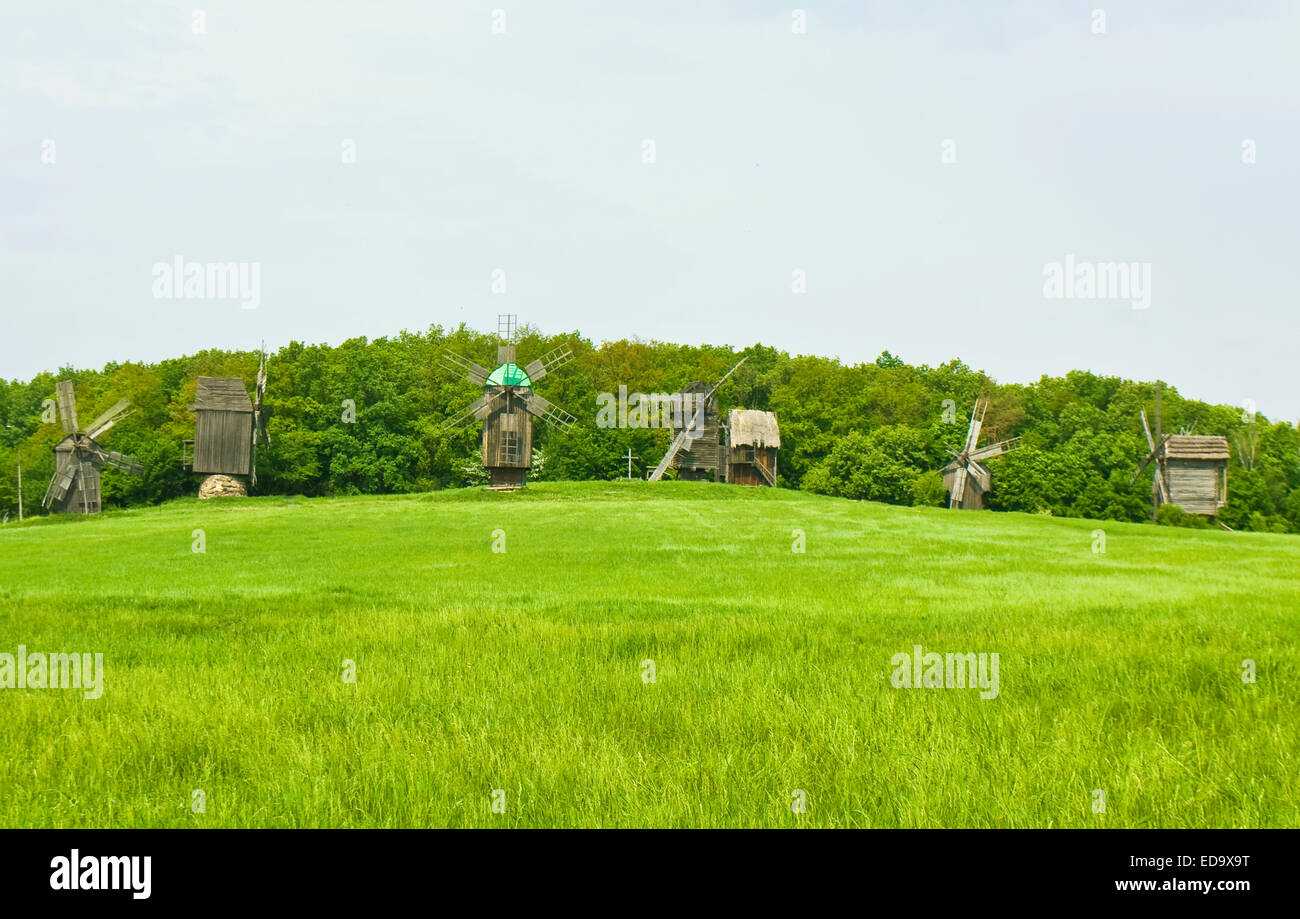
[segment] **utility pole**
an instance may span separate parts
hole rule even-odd
[[[21,460],[19,460],[17,465],[18,483],[18,504],[19,522],[22,522],[23,518],[22,487],[22,479]]]
[[[634,456],[629,446],[627,453],[627,477],[630,481],[632,478],[632,460],[641,458],[638,456]]]

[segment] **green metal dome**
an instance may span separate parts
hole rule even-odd
[[[487,381],[489,385],[524,387],[531,387],[531,380],[522,368],[518,367],[515,363],[506,363],[499,366],[488,376]]]

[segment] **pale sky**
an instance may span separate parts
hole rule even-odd
[[[383,336],[436,323],[493,330],[502,311],[549,332],[578,330],[597,341],[638,337],[689,343],[763,344],[860,363],[887,349],[914,364],[960,358],[1006,382],[1077,369],[1173,383],[1188,397],[1256,407],[1276,420],[1300,417],[1295,355],[1300,354],[1300,7],[1294,3],[1056,2],[1005,3],[806,3],[806,32],[792,29],[794,5],[763,2],[244,2],[20,4],[7,0],[0,15],[0,277],[4,298],[0,377],[25,379],[42,370],[171,357],[212,347],[238,349]],[[1137,311],[1126,300],[1048,300],[1042,295],[1045,263],[1149,263],[1151,306]],[[253,262],[260,268],[260,302],[154,298],[152,266],[182,256],[188,262]],[[791,291],[794,271],[805,272],[806,293]],[[1105,9],[1104,34],[1094,33],[1096,7]]]

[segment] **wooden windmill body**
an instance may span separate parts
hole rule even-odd
[[[704,410],[698,429],[699,436],[686,442],[673,458],[671,465],[677,472],[679,479],[690,481],[716,481],[726,476],[725,463],[722,459],[721,424],[716,394],[710,395],[710,385],[701,381],[693,381],[674,395],[683,399],[681,404],[693,406],[703,404]]]
[[[271,443],[266,428],[263,402],[266,380],[266,357],[263,353],[260,363],[254,399],[250,397],[241,378],[200,376],[197,381],[196,400],[188,409],[195,414],[195,438],[186,442],[183,464],[190,471],[208,476],[224,476],[256,483],[256,447]]]
[[[731,409],[726,429],[727,445],[727,482],[732,484],[776,487],[777,457],[780,445],[780,431],[775,414],[767,411]]]
[[[143,472],[143,467],[132,457],[105,449],[96,441],[119,421],[131,414],[129,400],[122,399],[83,430],[78,425],[74,388],[72,381],[60,381],[56,387],[59,418],[66,435],[53,449],[56,460],[56,468],[42,503],[51,513],[98,513],[102,509],[100,468],[107,466],[138,475]]]
[[[719,426],[716,393],[722,385],[748,358],[743,358],[710,388],[701,383],[691,383],[681,392],[695,395],[693,403],[696,407],[691,418],[673,439],[668,450],[648,477],[649,481],[659,481],[669,467],[677,468],[680,478],[705,481],[710,475],[716,479],[720,473],[725,475],[725,460],[720,451],[724,449],[719,443]]]
[[[952,451],[955,459],[941,470],[944,484],[950,496],[949,508],[982,509],[984,505],[984,495],[991,490],[991,473],[982,461],[998,456],[1020,446],[1020,438],[1013,438],[982,447],[977,446],[980,432],[988,404],[987,399],[977,399],[972,415],[965,442],[961,451]]]
[[[504,341],[497,349],[497,367],[490,371],[473,361],[449,350],[443,354],[444,367],[465,377],[468,381],[483,388],[483,394],[443,426],[448,429],[475,419],[482,422],[481,453],[482,464],[489,471],[489,489],[509,490],[524,487],[532,456],[532,421],[535,416],[564,431],[569,431],[577,420],[533,391],[533,384],[573,359],[571,349],[560,346],[521,368],[516,362],[513,316],[501,316],[498,329]]]
[[[1201,436],[1186,434],[1160,435],[1158,426],[1154,438],[1143,409],[1141,419],[1149,450],[1132,479],[1137,480],[1148,465],[1153,464],[1152,501],[1153,517],[1161,504],[1176,504],[1189,514],[1213,517],[1227,504],[1227,469],[1230,453],[1227,438],[1220,436]]]

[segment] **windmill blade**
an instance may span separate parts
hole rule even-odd
[[[949,505],[950,509],[960,507],[962,501],[965,495],[965,490],[966,480],[968,473],[965,464],[957,468],[953,485],[950,494],[950,501]]]
[[[270,445],[271,441],[266,423],[266,414],[264,410],[264,398],[266,383],[268,378],[267,367],[267,356],[263,345],[263,349],[260,356],[258,373],[256,379],[254,409],[254,445]]]
[[[74,481],[78,470],[78,465],[70,459],[62,469],[57,469],[51,479],[45,495],[42,500],[42,506],[48,510],[55,502],[63,500]]]
[[[1149,448],[1153,454],[1156,448],[1144,409],[1140,413],[1143,428]]]
[[[1155,490],[1160,496],[1162,503],[1169,503],[1170,499],[1169,494],[1160,469],[1159,464],[1157,464],[1153,480],[1153,485]]]
[[[115,451],[105,451],[96,444],[96,455],[102,464],[135,475],[143,474],[143,466],[132,456]]]
[[[59,416],[65,433],[70,434],[75,433],[78,429],[74,385],[72,381],[59,381],[56,386],[56,392]]]
[[[563,431],[568,432],[577,421],[575,417],[560,409],[534,392],[528,390],[523,399],[525,409],[535,416],[549,423]]]
[[[271,440],[267,426],[265,413],[259,405],[255,410],[254,415],[254,445],[270,445]]]
[[[1160,439],[1159,445],[1151,444],[1151,452],[1143,459],[1129,484],[1135,483],[1142,474],[1145,469],[1158,455],[1160,451],[1173,435],[1166,435]],[[1157,461],[1156,473],[1159,477],[1159,465]],[[1150,434],[1148,430],[1148,439],[1150,442]]]
[[[978,399],[973,409],[966,441],[962,452],[968,454],[975,449],[982,424],[984,413],[981,409],[982,404],[986,411],[987,404],[985,400]]]
[[[708,393],[701,404],[701,406],[707,405],[708,402],[718,390],[725,381],[748,359],[744,357],[728,371]]]
[[[83,513],[90,513],[90,506],[93,501],[97,511],[99,500],[98,477],[93,463],[90,459],[84,458],[78,462],[77,473],[81,495],[82,509]]]
[[[117,423],[134,412],[130,408],[131,404],[129,399],[121,399],[89,425],[86,432],[89,437],[95,438],[106,432]]]
[[[439,429],[445,430],[460,426],[472,419],[483,421],[495,407],[496,403],[506,394],[506,388],[494,388],[481,396],[456,415],[447,420]]]
[[[1145,469],[1155,457],[1155,454],[1154,450],[1142,460],[1130,481],[1130,485],[1134,484],[1141,476]]]
[[[468,381],[478,386],[485,386],[490,372],[485,368],[473,361],[449,350],[445,350],[442,356],[443,367],[452,372],[465,375]]]
[[[267,356],[263,346],[260,358],[256,384],[256,403],[260,407],[264,393],[267,379]]]
[[[1017,437],[1003,441],[972,451],[969,455],[969,459],[977,461],[998,456],[1015,449],[1021,445],[1021,438]]]
[[[524,369],[525,374],[535,383],[543,378],[551,372],[575,359],[572,351],[566,346],[559,346],[527,365]]]
[[[981,494],[988,490],[991,483],[991,477],[988,469],[977,462],[967,462],[966,468],[968,475],[967,487]]]

